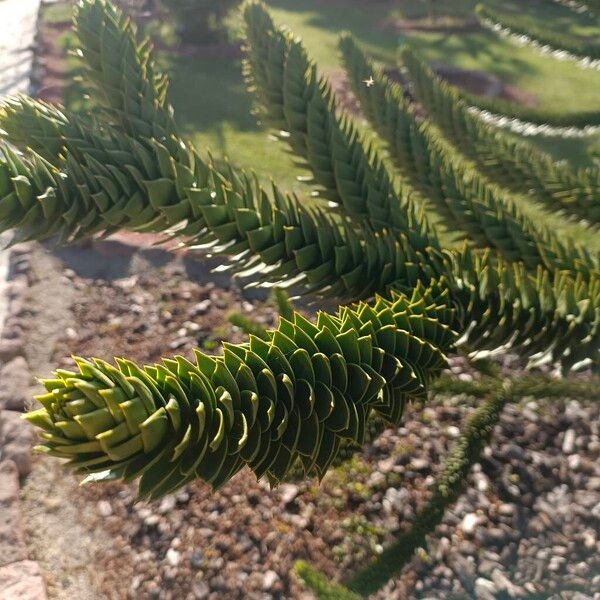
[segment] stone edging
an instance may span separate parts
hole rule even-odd
[[[23,244],[14,250],[0,250],[0,386],[0,600],[47,600],[45,585],[38,563],[29,559],[26,543],[20,497],[20,484],[31,470],[31,448],[34,436],[29,426],[20,418],[29,403],[32,379],[27,363],[24,339],[28,321],[27,301],[31,278],[30,259],[31,245]],[[0,96],[30,91],[36,37],[40,0],[3,0],[0,4],[0,16],[5,28],[0,40]]]
[[[25,354],[24,335],[27,329],[28,295],[32,275],[30,257],[31,245],[24,244],[8,252],[8,272],[4,291],[6,306],[6,316],[0,337],[0,428],[0,600],[47,600],[45,586],[38,563],[29,559],[25,538],[20,498],[20,484],[32,468],[30,455],[34,437],[29,425],[20,417],[29,404],[32,380]]]

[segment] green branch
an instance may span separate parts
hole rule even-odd
[[[415,200],[416,195],[410,187],[402,184],[397,190],[379,152],[361,136],[350,117],[340,112],[336,105],[336,99],[327,80],[318,74],[316,66],[309,58],[300,40],[288,31],[276,28],[263,2],[252,1],[246,4],[244,13],[246,24],[246,50],[245,73],[249,87],[257,99],[259,117],[269,124],[290,147],[296,156],[301,157],[313,174],[315,183],[325,189],[319,194],[329,200],[339,203],[349,215],[366,217],[375,229],[396,229],[409,237],[412,246],[418,250],[428,247],[439,249],[437,235],[425,218],[422,203]]]
[[[469,107],[453,88],[439,78],[414,50],[404,46],[401,55],[402,66],[408,71],[412,93],[444,133],[449,142],[457,147],[478,164],[478,170],[503,187],[526,194],[530,194],[551,211],[560,210],[569,216],[575,215],[593,224],[600,224],[600,169],[593,167],[586,169],[575,170],[568,165],[554,162],[550,156],[542,152],[524,140],[511,137],[504,132],[485,123],[469,112]]]
[[[403,91],[399,85],[391,82],[363,53],[350,35],[343,35],[339,43],[344,64],[352,87],[367,118],[386,142],[397,167],[404,177],[425,196],[440,214],[450,231],[464,231],[470,243],[482,247],[493,247],[507,261],[522,261],[530,268],[542,266],[550,270],[569,270],[582,273],[585,277],[596,276],[598,272],[598,256],[592,256],[588,251],[569,240],[564,243],[542,225],[536,224],[519,209],[516,202],[507,191],[492,184],[478,174],[473,163],[444,140],[437,128],[426,119],[418,118],[414,108],[405,100]],[[364,82],[370,79],[372,85],[367,86]]]
[[[336,457],[343,439],[362,444],[371,412],[398,424],[408,399],[424,396],[431,379],[439,375],[446,362],[440,349],[448,348],[454,336],[447,326],[435,319],[436,313],[417,292],[411,299],[401,296],[340,309],[335,316],[320,312],[314,325],[296,313],[292,322],[283,319],[266,341],[253,336],[246,345],[225,344],[222,356],[210,356],[195,350],[195,364],[179,356],[142,369],[130,361],[117,359],[115,367],[101,360],[76,359],[78,372],[56,370],[55,378],[42,381],[48,392],[36,398],[44,408],[28,413],[27,419],[42,430],[40,452],[68,460],[67,465],[78,472],[101,473],[92,480],[121,478],[127,482],[139,478],[139,497],[154,499],[172,492],[197,477],[217,489],[246,465],[259,478],[266,476],[274,486],[286,477],[298,461],[307,475],[322,478]]]
[[[84,82],[88,87],[94,106],[100,106],[103,115],[112,124],[124,128],[127,133],[135,137],[155,138],[168,145],[176,130],[171,107],[167,102],[168,78],[158,71],[152,56],[152,48],[148,39],[139,39],[135,26],[115,5],[105,0],[81,0],[74,12],[75,31],[78,42],[77,52],[85,68]]]
[[[14,102],[3,118],[26,121],[20,129],[50,147],[51,130],[67,152],[67,159],[55,158],[65,171],[52,170],[35,155],[29,163],[10,154],[0,166],[0,221],[7,227],[17,227],[19,239],[43,238],[58,233],[63,240],[122,229],[165,232],[176,226],[175,236],[192,247],[232,258],[231,267],[244,275],[257,275],[264,283],[295,284],[304,292],[346,300],[364,298],[393,289],[410,292],[416,285],[437,286],[436,297],[457,310],[452,325],[474,351],[511,347],[523,356],[560,363],[567,368],[586,359],[596,361],[599,353],[600,287],[597,280],[572,279],[561,273],[527,272],[522,265],[501,263],[488,254],[474,255],[470,250],[443,253],[424,245],[421,234],[369,230],[301,207],[294,198],[285,197],[274,187],[272,199],[251,178],[230,168],[222,174],[174,137],[175,153],[155,140],[135,139],[105,125],[100,132],[66,112],[21,98],[22,112]]]

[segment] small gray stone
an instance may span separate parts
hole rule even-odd
[[[0,408],[17,411],[24,411],[29,398],[29,388],[31,384],[31,377],[28,365],[24,357],[17,356],[4,365],[0,370],[0,380],[3,384],[0,388]],[[10,340],[1,340],[0,346],[4,343]]]
[[[43,579],[37,562],[27,560],[17,561],[0,568],[0,598],[7,600],[47,600],[47,596]]]
[[[179,565],[180,561],[180,556],[181,558],[180,552],[170,547],[166,554],[165,558],[168,564],[171,566],[175,567]]]
[[[422,458],[416,458],[411,461],[410,466],[411,469],[417,471],[426,471],[430,469],[430,464],[429,460]]]
[[[494,571],[500,567],[499,562],[484,559],[479,563],[478,570],[479,574],[487,576],[490,576]]]
[[[498,513],[501,515],[506,516],[511,516],[515,515],[516,511],[516,505],[513,503],[504,503],[499,505],[498,509]]]
[[[158,513],[164,514],[169,513],[175,509],[176,503],[176,499],[174,495],[167,495],[162,499],[158,509]]]
[[[262,583],[263,590],[267,591],[272,589],[279,579],[278,574],[272,570],[268,570],[263,577],[263,585]]]
[[[199,550],[194,550],[190,557],[190,564],[192,568],[197,569],[201,569],[204,564],[204,557],[203,553]]]
[[[207,313],[210,308],[212,303],[210,299],[206,299],[199,302],[191,308],[190,315],[193,317],[203,315]]]
[[[12,460],[15,464],[21,477],[28,475],[31,470],[31,449],[34,439],[34,435],[33,430],[28,423],[21,418],[21,413],[7,410],[0,410],[0,458]]]
[[[22,526],[22,517],[19,496],[19,484],[17,467],[11,460],[5,460],[0,463],[0,567],[19,561],[24,561],[27,557]],[[0,585],[0,590],[4,588]]]
[[[523,595],[524,591],[520,587],[513,584],[503,572],[499,569],[495,569],[492,574],[492,580],[498,590],[498,591],[505,592],[511,597],[515,597]]]
[[[475,582],[475,595],[478,600],[495,600],[498,591],[495,584],[491,581],[487,579],[480,577]]]
[[[0,362],[7,363],[16,357],[22,356],[24,352],[24,348],[23,343],[21,339],[6,339],[2,338],[4,339],[0,339]]]
[[[472,535],[475,531],[478,526],[483,522],[483,518],[475,513],[468,513],[463,519],[460,526],[464,533],[468,535]]]
[[[279,489],[280,491],[281,503],[283,506],[287,506],[293,503],[297,497],[300,492],[299,486],[292,484],[282,484]]]
[[[454,571],[461,582],[466,589],[473,589],[475,579],[477,575],[477,571],[474,558],[472,556],[466,557],[459,555],[454,558]]]
[[[448,426],[446,429],[446,433],[452,438],[458,438],[460,435],[460,429],[456,426]]]
[[[506,445],[502,447],[503,455],[510,460],[514,460],[521,461],[524,456],[524,452],[523,448],[516,444],[512,443]]]
[[[107,517],[111,515],[112,515],[113,511],[112,512],[112,507],[109,501],[105,500],[100,500],[97,504],[97,508],[98,512],[101,516],[106,518]]]
[[[187,337],[179,337],[169,343],[168,345],[170,349],[175,350],[180,348],[186,345],[189,341]]]
[[[572,428],[566,431],[563,439],[562,450],[565,454],[571,454],[575,451],[575,447],[576,433]]]
[[[402,512],[409,502],[410,494],[407,489],[403,488],[398,489],[394,488],[387,488],[383,501],[384,510],[389,514]]]
[[[203,600],[209,597],[210,591],[209,585],[203,580],[196,580],[193,584],[192,590],[195,599],[199,600]]]
[[[367,486],[372,489],[380,487],[386,484],[386,477],[383,472],[378,471],[374,471],[369,477],[367,481]]]
[[[377,469],[378,469],[375,473],[379,472],[381,474],[390,473],[393,469],[396,464],[396,456],[391,456],[385,459],[378,462]]]

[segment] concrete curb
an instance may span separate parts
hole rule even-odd
[[[31,274],[29,254],[31,245],[21,245],[18,249],[0,251],[0,375],[3,381],[0,391],[0,600],[47,600],[45,585],[38,563],[29,559],[23,524],[20,497],[20,482],[31,470],[30,454],[33,436],[28,425],[20,418],[28,403],[27,399],[30,395],[31,376],[27,365],[23,335],[27,328],[27,305]],[[0,5],[0,22],[2,26],[0,38],[0,97],[30,92],[32,72],[35,55],[35,43],[41,0],[1,0]]]
[[[2,292],[6,299],[5,319],[0,338],[0,377],[7,382],[0,389],[0,600],[47,600],[45,586],[38,563],[29,559],[23,524],[20,497],[20,483],[31,471],[31,448],[34,437],[29,425],[21,419],[22,412],[26,410],[30,394],[31,378],[25,355],[24,333],[27,328],[27,316],[29,312],[29,287],[31,283],[30,257],[31,245],[24,245],[3,254],[7,255],[8,271],[7,284]]]
[[[37,33],[37,21],[41,0],[3,0],[0,4],[0,23],[2,23],[2,35],[0,39],[0,97],[20,93],[27,93],[30,88],[31,74],[35,51],[35,40]]]

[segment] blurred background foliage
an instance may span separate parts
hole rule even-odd
[[[480,26],[474,16],[476,0],[267,0],[277,22],[284,23],[301,36],[310,53],[344,98],[344,81],[337,48],[338,34],[344,30],[350,31],[369,53],[393,75],[397,70],[397,49],[403,43],[408,42],[437,69],[453,73],[452,84],[493,81],[515,101],[538,109],[563,113],[567,119],[600,108],[600,71],[575,67],[569,62],[542,55],[530,47],[520,46]],[[246,92],[241,72],[239,0],[120,0],[120,4],[133,15],[139,26],[152,38],[163,68],[168,72],[172,82],[170,95],[182,132],[200,148],[210,150],[216,158],[226,157],[237,166],[255,169],[263,181],[274,175],[282,188],[305,192],[306,188],[296,180],[300,172],[284,149],[270,138],[251,113],[252,99]],[[510,1],[489,0],[489,4],[505,11],[519,11],[533,19],[543,20],[545,25],[583,38],[592,36],[599,19],[591,13],[577,13],[551,0]],[[558,160],[566,160],[577,166],[586,166],[600,161],[600,133],[582,137],[532,136],[527,138]],[[72,1],[46,6],[43,17],[48,26],[58,28],[57,44],[65,52],[75,45],[69,26]],[[68,58],[63,99],[68,106],[77,109],[82,97],[76,79],[76,60]]]

